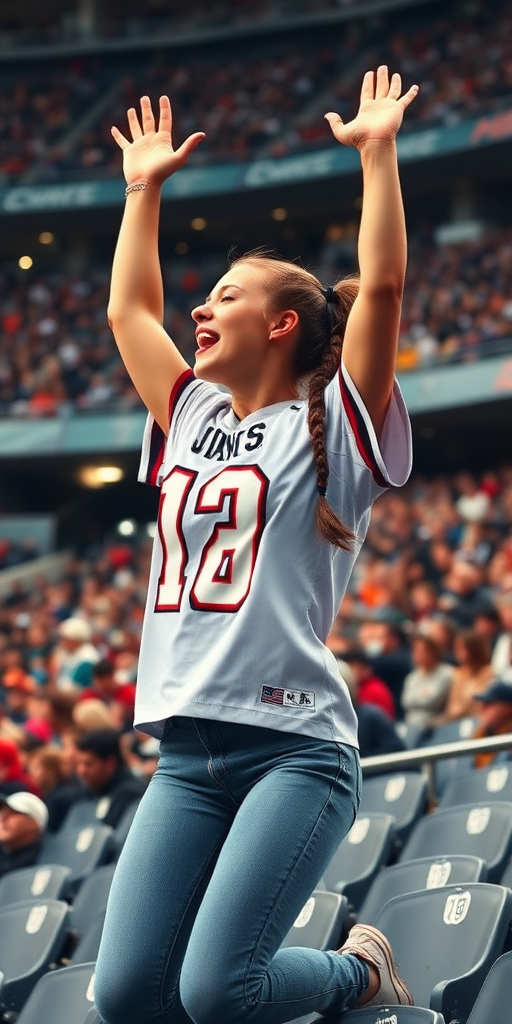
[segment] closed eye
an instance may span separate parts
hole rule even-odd
[[[235,297],[234,296],[230,296],[226,295],[221,298],[221,302],[230,301],[234,300]]]

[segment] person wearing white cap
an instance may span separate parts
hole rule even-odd
[[[54,678],[57,689],[63,690],[81,689],[92,685],[92,669],[101,656],[91,641],[91,628],[88,622],[78,617],[70,617],[59,624],[58,631],[58,643],[54,650],[52,658],[51,674]]]
[[[0,878],[9,871],[33,865],[36,861],[42,845],[43,837],[48,821],[48,811],[44,802],[32,793],[24,792],[16,792],[8,795],[0,794]]]

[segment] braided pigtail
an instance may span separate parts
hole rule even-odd
[[[317,475],[318,502],[317,511],[317,525],[320,533],[334,545],[345,550],[351,550],[355,538],[353,533],[338,517],[327,501],[326,493],[329,476],[329,466],[325,438],[325,389],[338,371],[340,366],[344,335],[347,318],[358,291],[358,280],[349,278],[339,283],[337,287],[326,289],[326,312],[330,342],[325,348],[321,364],[310,374],[308,392],[308,424]]]
[[[308,424],[314,459],[319,497],[316,516],[318,530],[330,543],[345,550],[351,550],[355,538],[351,530],[343,524],[327,501],[326,495],[329,473],[325,436],[325,389],[339,369],[346,323],[360,285],[357,278],[345,278],[334,287],[323,289],[318,279],[302,267],[273,257],[266,250],[258,250],[231,261],[231,266],[248,262],[266,273],[270,304],[276,308],[295,309],[299,315],[301,328],[295,355],[295,369],[297,380],[306,382],[308,397]]]

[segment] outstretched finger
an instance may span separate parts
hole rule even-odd
[[[148,96],[144,96],[140,98],[141,113],[142,127],[144,134],[155,131],[155,121],[150,100]]]
[[[122,150],[126,149],[130,144],[129,140],[127,140],[123,134],[113,125],[111,128],[111,133],[114,139],[118,145]]]
[[[137,139],[142,137],[142,131],[135,108],[130,108],[127,113],[128,121],[133,141]]]
[[[170,102],[168,96],[165,95],[160,97],[159,108],[160,109],[158,130],[171,134],[172,130],[172,112]]]
[[[343,142],[343,137],[346,129],[344,122],[340,115],[334,112],[329,112],[324,115],[330,126],[332,132],[337,141]]]
[[[362,102],[366,100],[375,98],[375,84],[376,76],[375,71],[371,70],[365,73],[363,80],[360,97],[360,101]]]
[[[389,80],[388,69],[386,65],[382,65],[378,67],[376,77],[375,98],[383,99],[387,97],[389,93]]]
[[[392,76],[389,88],[389,97],[396,100],[400,97],[402,90],[402,82],[401,77],[399,73],[394,73]]]
[[[404,94],[399,101],[404,111],[415,98],[419,92],[419,86],[415,84],[416,85],[411,86],[407,93]]]

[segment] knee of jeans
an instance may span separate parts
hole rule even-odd
[[[139,1024],[149,1009],[149,997],[145,999],[145,993],[142,979],[133,979],[133,984],[113,972],[100,972],[96,974],[94,984],[94,1003],[104,1024]]]
[[[180,997],[184,1010],[195,1024],[239,1024],[245,1012],[245,1006],[241,1005],[239,991],[238,996],[226,977],[217,980],[213,979],[203,972],[199,964],[194,968],[183,969],[180,980]]]

